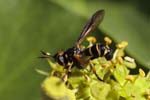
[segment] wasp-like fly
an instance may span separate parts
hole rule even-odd
[[[55,55],[51,55],[42,51],[43,56],[40,58],[50,58],[50,57],[54,58],[54,60],[64,67],[67,71],[65,75],[63,76],[63,80],[66,81],[65,78],[66,77],[67,77],[70,72],[71,74],[71,68],[74,66],[79,67],[77,68],[82,69],[86,67],[86,66],[89,62],[89,60],[100,57],[100,56],[104,56],[107,60],[110,60],[112,57],[112,50],[109,48],[104,44],[97,43],[91,47],[87,48],[88,49],[83,49],[80,45],[87,35],[92,31],[102,22],[104,15],[104,10],[98,10],[98,11],[93,14],[93,15],[88,21],[81,32],[81,33],[74,46],[73,47],[68,49],[64,51],[62,50],[58,51]],[[93,71],[96,76],[99,80],[101,80],[97,74],[96,71]],[[88,59],[87,57],[88,55]]]

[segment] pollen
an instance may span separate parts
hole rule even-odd
[[[149,95],[150,97],[150,89],[147,89],[146,91],[146,95]]]
[[[92,36],[88,37],[87,36],[86,40],[91,43],[93,44],[96,43],[96,38]]]
[[[117,60],[119,63],[120,64],[124,63],[123,62],[123,61],[122,57],[118,56],[117,59]]]
[[[104,40],[106,43],[108,45],[112,43],[112,41],[109,37],[105,37]]]
[[[110,64],[106,63],[105,63],[101,65],[103,68],[106,68],[110,66]]]
[[[150,96],[148,95],[146,100],[150,100]]]
[[[125,48],[128,44],[128,42],[127,41],[123,41],[119,43],[115,46],[119,49]]]
[[[131,75],[127,75],[125,79],[132,82],[136,79]]]
[[[139,69],[139,74],[141,77],[145,77],[145,72],[141,69]]]

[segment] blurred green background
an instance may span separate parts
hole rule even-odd
[[[129,46],[125,49],[130,56],[135,58],[139,66],[144,68],[149,71],[150,67],[150,17],[149,0],[0,0],[0,100],[41,100],[40,91],[40,84],[44,78],[44,77],[35,72],[35,68],[43,69],[48,71],[49,67],[45,60],[37,59],[38,56],[40,56],[40,50],[44,50],[53,53],[57,52],[57,50],[62,49],[68,48],[72,46],[77,38],[87,20],[96,10],[101,9],[105,9],[106,14],[102,23],[99,28],[104,34],[100,34],[99,29],[97,32],[97,36],[105,35],[109,36],[116,42],[125,40],[129,42]]]

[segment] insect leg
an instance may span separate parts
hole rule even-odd
[[[65,82],[66,83],[68,79],[69,74],[71,73],[71,69],[73,64],[73,62],[68,64],[70,66],[66,67],[67,69],[65,73],[62,78],[63,82]]]
[[[94,68],[92,63],[90,61],[90,66],[97,79],[100,81],[103,81],[96,72],[96,69]]]
[[[62,78],[62,81],[66,83],[68,79],[68,73],[65,73]]]
[[[90,77],[85,73],[84,72],[84,76],[87,81],[90,81]]]

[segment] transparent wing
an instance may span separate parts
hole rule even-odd
[[[89,58],[82,55],[76,54],[73,55],[74,62],[77,67],[82,69],[86,67],[86,66],[89,62]]]
[[[77,41],[76,42],[76,46],[78,46],[90,32],[94,30],[102,21],[104,16],[104,12],[105,14],[104,10],[98,10],[98,11],[93,14],[93,15],[88,21],[81,32],[81,33]]]

